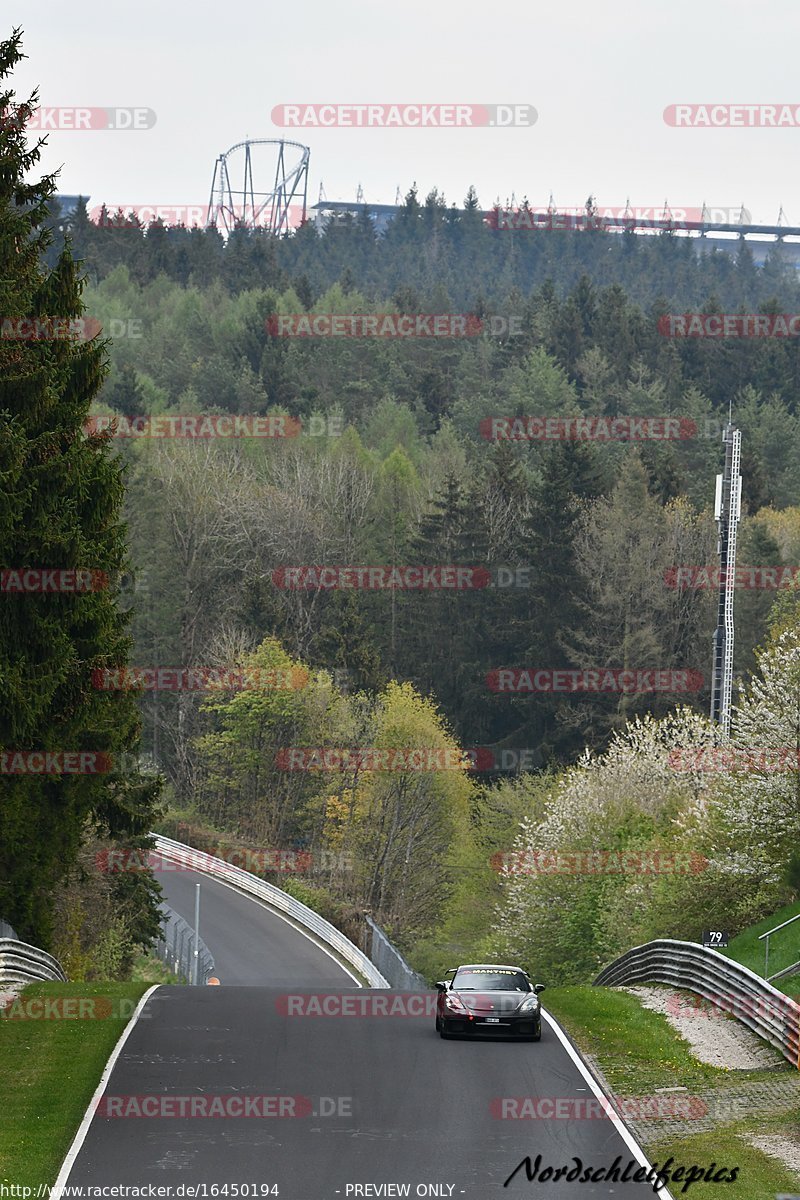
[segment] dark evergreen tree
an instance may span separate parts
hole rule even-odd
[[[524,593],[525,617],[520,636],[517,661],[497,665],[525,668],[562,669],[595,665],[577,662],[568,647],[573,633],[583,622],[588,598],[585,583],[577,564],[575,548],[583,502],[597,496],[601,490],[594,451],[584,444],[567,441],[554,444],[544,455],[541,481],[533,490],[532,503],[523,534],[532,567],[531,587]],[[519,744],[538,750],[544,760],[567,759],[581,748],[582,738],[571,722],[560,719],[564,712],[582,699],[559,693],[519,696],[510,701],[522,725],[519,733],[527,739]]]
[[[137,373],[132,366],[125,364],[121,368],[107,390],[103,393],[103,397],[113,409],[130,419],[140,416],[144,413],[144,392],[138,380]]]
[[[107,754],[112,763],[137,747],[140,723],[132,694],[93,687],[93,671],[125,666],[131,642],[112,587],[84,591],[6,591],[0,610],[0,742],[7,766],[0,784],[0,911],[21,937],[47,947],[52,933],[52,890],[72,867],[88,827],[94,826],[114,839],[141,835],[151,827],[159,784],[127,768],[105,773],[33,772],[37,759],[7,757],[28,752]],[[120,520],[123,491],[121,465],[112,453],[107,435],[85,436],[90,400],[98,393],[107,366],[104,343],[50,337],[45,340],[0,340],[0,568],[97,572],[98,583],[118,577],[126,565],[125,532]],[[36,92],[20,110],[24,118],[19,128],[0,123],[0,312],[22,318],[78,318],[82,313],[80,280],[68,246],[48,274],[39,263],[51,236],[47,228],[48,202],[56,187],[53,175],[28,183],[27,177],[40,158],[41,141],[29,149],[24,127],[39,96]],[[4,83],[22,56],[19,30],[0,45],[0,112],[14,108],[14,92]]]
[[[479,680],[475,650],[483,635],[482,624],[487,615],[483,587],[465,588],[436,588],[402,593],[399,599],[399,626],[403,630],[401,674],[437,698],[460,732],[467,732],[469,717],[463,710],[464,687],[474,687]],[[487,556],[485,533],[479,518],[470,505],[460,481],[451,474],[446,479],[428,514],[423,518],[413,549],[413,564],[430,567],[463,566],[485,567]]]

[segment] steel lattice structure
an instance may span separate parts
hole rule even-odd
[[[309,147],[290,141],[271,139],[254,139],[237,143],[219,156],[215,163],[206,222],[229,233],[236,228],[264,228],[275,234],[285,234],[298,223],[291,220],[291,206],[302,206],[302,220],[306,219],[308,172],[310,153]],[[252,147],[277,147],[274,179],[271,190],[260,190],[255,187]],[[241,164],[241,188],[232,187],[231,174]]]
[[[737,529],[741,513],[741,432],[729,422],[724,432],[725,460],[723,473],[716,478],[715,515],[718,527],[718,552],[720,563],[720,576],[717,625],[713,640],[712,680],[710,718],[719,725],[726,736],[730,734],[733,669],[734,623],[733,615],[737,538]]]

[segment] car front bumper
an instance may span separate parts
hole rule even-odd
[[[471,1020],[467,1015],[448,1014],[443,1017],[441,1023],[445,1034],[456,1036],[469,1036],[537,1038],[541,1035],[541,1013],[503,1016],[495,1018],[488,1017],[477,1013]]]

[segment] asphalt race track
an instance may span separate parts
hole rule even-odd
[[[201,932],[217,962],[221,987],[161,987],[152,995],[118,1058],[68,1179],[68,1185],[114,1185],[170,1187],[162,1196],[212,1196],[211,1185],[250,1185],[249,1196],[276,1194],[284,1200],[346,1200],[350,1197],[432,1196],[486,1200],[489,1196],[526,1197],[530,1200],[653,1195],[652,1185],[629,1183],[529,1182],[522,1168],[506,1189],[502,1184],[526,1156],[541,1155],[541,1167],[605,1166],[620,1155],[622,1170],[634,1156],[608,1118],[499,1119],[503,1097],[572,1098],[582,1104],[593,1099],[589,1086],[547,1022],[540,1044],[439,1039],[429,1014],[434,996],[417,994],[411,1004],[398,993],[360,989],[317,947],[262,907],[203,876]],[[403,1015],[308,1015],[301,1010],[322,995],[335,1010],[395,1002],[403,1007]],[[189,872],[161,876],[171,904],[191,920],[194,877]],[[223,1115],[180,1115],[180,1101],[162,1098],[193,1097],[196,1105],[227,1109]],[[258,1115],[240,1115],[253,1096],[249,1104],[263,1106]],[[229,986],[252,981],[262,986]]]
[[[245,984],[285,987],[356,986],[355,980],[329,954],[283,919],[250,898],[204,874],[181,870],[156,870],[155,877],[161,885],[168,904],[194,927],[195,883],[201,882],[200,933],[215,960],[215,975],[222,985]]]

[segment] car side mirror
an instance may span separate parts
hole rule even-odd
[[[546,989],[546,985],[540,983],[535,985],[534,990],[537,994]]]
[[[441,992],[447,989],[447,983],[443,981],[438,981],[435,985],[436,989]]]

